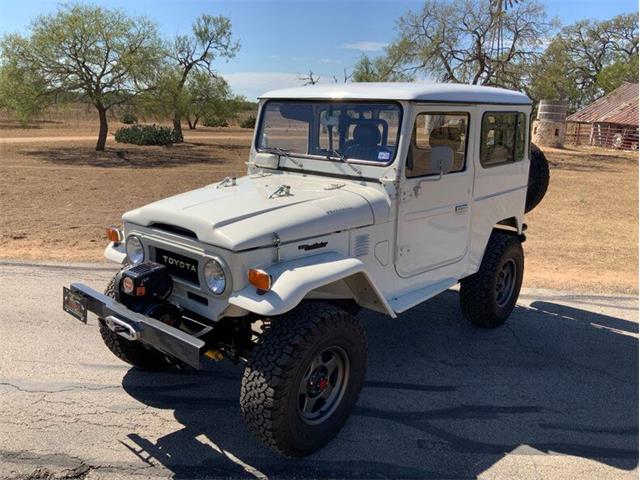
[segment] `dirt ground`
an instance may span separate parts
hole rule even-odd
[[[69,127],[59,122],[49,122],[22,129],[0,120],[0,174],[2,181],[0,192],[0,259],[40,259],[64,261],[101,261],[105,244],[104,227],[119,222],[123,212],[161,198],[215,182],[228,175],[240,175],[244,172],[252,131],[239,128],[199,128],[195,131],[185,130],[185,144],[168,147],[141,147],[114,143],[111,134],[105,152],[93,151],[97,126],[88,122]],[[565,149],[544,149],[552,164],[550,189],[543,203],[526,217],[529,228],[525,245],[526,261],[525,286],[597,292],[638,293],[638,153],[569,147]],[[120,125],[113,123],[110,132]]]

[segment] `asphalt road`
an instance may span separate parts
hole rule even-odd
[[[244,428],[239,412],[238,397],[242,366],[212,362],[201,372],[147,374],[122,363],[103,346],[93,317],[87,327],[61,312],[61,286],[79,279],[99,289],[105,285],[113,270],[89,265],[74,267],[16,265],[3,263],[0,272],[0,478],[203,478],[207,477],[276,478],[474,478],[535,479],[638,478],[638,301],[634,297],[573,295],[561,292],[525,290],[511,320],[502,328],[488,332],[471,327],[461,318],[456,292],[447,292],[393,320],[374,313],[361,313],[368,330],[370,350],[367,381],[354,414],[337,438],[320,452],[304,460],[284,460],[258,444]]]

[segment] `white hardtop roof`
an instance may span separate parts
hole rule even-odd
[[[397,82],[377,83],[353,83],[320,84],[269,91],[259,97],[263,99],[308,99],[331,100],[405,100],[425,102],[468,103],[479,104],[504,104],[529,105],[533,102],[528,96],[522,93],[506,89],[465,84],[438,83]]]

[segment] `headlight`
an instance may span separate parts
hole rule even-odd
[[[134,235],[127,236],[126,245],[126,250],[127,256],[131,264],[135,265],[141,263],[144,259],[144,249],[142,243],[138,237]]]
[[[210,260],[205,264],[204,271],[204,277],[208,287],[214,294],[218,295],[224,292],[226,285],[226,280],[224,271],[221,264],[215,260]]]

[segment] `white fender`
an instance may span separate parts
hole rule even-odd
[[[116,245],[111,241],[107,246],[104,251],[104,257],[108,260],[117,263],[122,264],[126,257],[125,243],[121,242]]]
[[[335,252],[328,252],[272,265],[266,270],[272,277],[272,289],[267,292],[259,292],[252,284],[232,293],[229,299],[229,303],[245,310],[264,316],[276,316],[293,309],[310,291],[344,279],[357,302],[362,306],[385,313],[395,318],[395,313],[383,295],[376,286],[367,272],[363,263],[355,258],[349,258]]]

